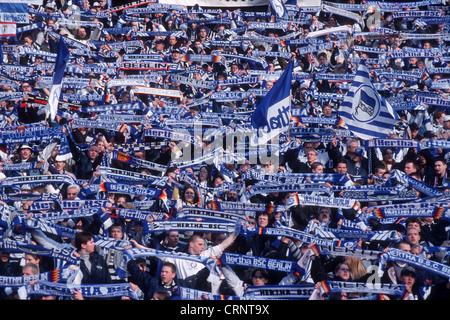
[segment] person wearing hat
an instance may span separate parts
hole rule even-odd
[[[446,139],[450,138],[450,115],[446,115],[443,119],[442,126],[442,128],[436,132],[436,137],[441,140],[448,140]]]
[[[417,275],[418,277],[417,272],[414,268],[410,266],[406,266],[401,272],[400,277],[400,282],[405,285],[405,295],[402,300],[422,300],[422,297],[418,294]]]
[[[99,2],[94,2],[92,6],[90,11],[93,12],[99,12],[101,8],[101,6]]]
[[[75,179],[75,175],[71,172],[67,170],[67,163],[65,157],[61,155],[57,155],[54,160],[53,164],[50,165],[47,174],[63,174]]]
[[[151,47],[148,52],[149,53],[158,53],[162,55],[166,55],[168,52],[165,42],[163,39],[157,39],[152,43],[146,43],[148,46],[151,45]]]
[[[171,51],[171,53],[167,54],[164,58],[163,60],[170,63],[177,64],[177,67],[174,69],[185,69],[188,67],[188,63],[182,60],[182,57],[181,50],[177,48]]]
[[[45,8],[44,8],[46,13],[50,13],[50,14],[55,12],[56,10],[56,4],[53,2],[49,1],[45,6]]]

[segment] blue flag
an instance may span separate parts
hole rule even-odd
[[[263,98],[253,113],[251,119],[251,124],[254,129],[257,129],[258,135],[258,143],[263,143],[278,135],[287,131],[289,127],[291,100],[291,88],[293,65],[293,61],[292,59],[280,77],[269,91]]]
[[[398,116],[391,106],[375,89],[371,81],[367,67],[363,63],[358,66],[357,71],[350,88],[346,94],[338,110],[338,114],[345,123],[350,131],[356,136],[362,139],[367,140],[374,138],[385,138],[388,133],[392,130],[399,120]]]
[[[286,8],[282,0],[269,0],[270,6],[271,6],[271,10],[274,14],[277,20],[278,19],[282,19],[286,20],[289,19],[288,13]]]
[[[55,118],[58,108],[59,97],[61,92],[62,82],[67,62],[69,61],[70,53],[64,40],[64,37],[60,37],[58,47],[58,51],[55,65],[55,69],[53,74],[52,85],[49,96],[48,103],[48,109],[50,113],[50,117],[52,120]]]

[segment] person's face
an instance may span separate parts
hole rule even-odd
[[[208,176],[208,170],[205,168],[201,168],[199,172],[199,177],[200,181],[206,181]]]
[[[313,151],[308,151],[306,155],[307,161],[310,163],[312,163],[316,161],[317,159],[317,154]]]
[[[167,285],[171,284],[176,275],[177,274],[173,272],[171,267],[167,266],[163,266],[160,274],[162,282]]]
[[[224,180],[223,182],[222,178],[218,177],[215,179],[214,180],[213,186],[216,187],[217,187],[223,184]]]
[[[408,225],[407,229],[408,227],[408,229],[413,228],[419,230],[420,228],[420,224],[417,222],[409,222]]]
[[[24,45],[30,47],[31,47],[31,46],[33,42],[32,38],[28,37],[25,37],[24,41]]]
[[[323,111],[324,116],[328,117],[331,116],[332,111],[330,107],[325,107],[324,106]]]
[[[411,287],[413,286],[415,282],[415,278],[414,276],[410,274],[406,274],[401,277],[401,283],[405,285]]]
[[[22,276],[32,276],[34,275],[31,267],[24,267],[22,270]]]
[[[178,245],[179,241],[179,233],[177,232],[170,232],[166,238],[169,246],[174,246]]]
[[[215,238],[213,244],[214,245],[218,245],[222,243],[225,239],[225,235],[223,234],[221,234]]]
[[[189,244],[189,248],[190,254],[196,255],[200,255],[201,253],[204,249],[205,243],[204,245],[204,240],[201,238],[197,238],[190,242]]]
[[[270,81],[266,83],[266,89],[270,90],[273,86],[273,82]]]
[[[28,83],[23,83],[21,86],[23,92],[32,92],[32,88],[30,84]]]
[[[434,165],[434,167],[436,175],[441,176],[443,176],[445,174],[447,167],[447,165],[441,161],[436,161]]]
[[[194,190],[193,190],[189,188],[190,189],[186,189],[185,194],[184,192],[185,196],[185,198],[184,196],[186,202],[194,203],[192,202],[194,202],[194,198],[195,194]]]
[[[25,257],[25,264],[28,263],[33,263],[39,266],[40,261],[38,260],[40,259],[35,259],[32,255],[26,254]]]
[[[172,54],[173,59],[176,61],[180,58],[180,53],[178,51],[174,51]]]
[[[342,264],[339,268],[336,273],[336,276],[338,276],[344,280],[345,281],[349,280],[350,278],[350,270],[348,265],[344,264]]]
[[[355,151],[358,147],[358,146],[357,142],[352,142],[348,145],[347,150],[350,153],[354,153]]]
[[[8,262],[10,257],[10,256],[9,252],[3,251],[1,252],[0,253],[0,261],[4,263]]]
[[[413,164],[411,163],[406,163],[404,169],[404,173],[408,174],[408,175],[416,171],[414,168]]]
[[[115,239],[122,239],[123,235],[123,232],[121,228],[117,227],[113,227],[111,230],[111,237]]]
[[[314,169],[312,169],[312,173],[320,173],[320,174],[324,172],[323,170],[323,166],[319,165]]]
[[[65,168],[65,164],[67,164],[63,161],[55,161],[54,164],[55,168],[59,171],[61,171]]]
[[[383,159],[387,161],[388,161],[392,160],[393,156],[393,151],[391,150],[386,150],[383,155]]]
[[[191,116],[194,116],[198,114],[200,112],[198,110],[194,109],[190,109],[189,111]]]
[[[263,228],[268,226],[269,222],[269,217],[267,215],[263,214],[262,214],[260,215],[259,215],[257,220],[258,224],[258,226]]]
[[[100,141],[97,143],[96,144],[96,145],[100,152],[103,152],[101,151],[105,150],[105,146],[104,142]]]
[[[321,65],[325,65],[327,63],[327,59],[326,57],[322,55],[322,57],[321,55],[318,59],[319,64]]]
[[[256,271],[252,278],[252,282],[254,286],[263,286],[268,283],[268,279],[264,278],[264,277],[260,271],[258,271],[260,270]]]
[[[78,190],[74,188],[68,188],[67,191],[67,199],[69,200],[73,200],[77,197],[78,193]]]
[[[141,160],[145,160],[145,155],[144,151],[136,151],[134,154],[135,157],[141,159]]]
[[[31,154],[31,150],[27,148],[25,148],[20,150],[20,155],[23,160],[26,160],[30,158]]]
[[[200,28],[199,33],[200,38],[205,38],[207,34],[206,30],[205,29],[201,29]]]
[[[90,240],[86,242],[87,243],[81,245],[82,251],[88,254],[93,253],[95,250],[95,244],[94,239],[90,239]]]
[[[408,244],[402,243],[399,247],[398,249],[405,252],[410,253],[411,251],[411,246]]]
[[[415,229],[409,229],[407,232],[407,241],[412,245],[418,244],[420,240],[419,232]]]
[[[237,192],[235,191],[229,191],[227,197],[228,201],[237,201]]]
[[[443,125],[444,129],[449,130],[450,130],[450,120],[443,122]]]
[[[91,149],[88,151],[88,155],[89,159],[93,160],[97,157],[98,153],[95,149]]]
[[[323,209],[319,211],[319,220],[323,222],[326,222],[330,220],[330,214],[328,210],[324,209]]]
[[[78,37],[82,38],[86,37],[86,30],[83,28],[79,28],[81,29],[78,29],[77,33]]]
[[[429,42],[425,42],[423,46],[423,49],[432,49],[433,48],[431,44]]]
[[[347,172],[347,165],[344,163],[339,163],[336,168],[337,173],[344,174],[348,173]]]
[[[121,206],[120,205],[126,202],[126,199],[123,197],[118,197],[116,201],[115,201],[117,206]]]

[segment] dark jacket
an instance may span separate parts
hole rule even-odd
[[[82,284],[108,284],[112,283],[111,275],[110,274],[106,262],[102,256],[95,252],[90,255],[89,261],[90,260],[92,266],[90,272],[85,264],[83,259],[80,260],[80,268],[83,274]]]

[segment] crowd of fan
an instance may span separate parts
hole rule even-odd
[[[310,244],[286,237],[229,233],[182,231],[157,232],[146,238],[144,221],[114,218],[114,210],[142,208],[139,204],[151,200],[153,205],[142,211],[163,213],[162,219],[176,219],[181,208],[192,207],[211,209],[214,201],[257,203],[287,207],[284,212],[245,212],[247,226],[263,228],[285,227],[308,232],[320,227],[343,228],[344,221],[353,220],[373,205],[392,203],[388,201],[360,202],[352,209],[305,205],[287,206],[288,200],[298,192],[284,191],[255,194],[246,200],[241,189],[225,186],[242,185],[248,190],[259,181],[245,178],[245,173],[254,170],[269,174],[334,173],[347,174],[352,186],[383,184],[394,170],[399,170],[439,190],[449,191],[447,169],[450,156],[446,149],[388,148],[365,149],[365,142],[354,136],[323,140],[315,134],[281,139],[279,143],[284,148],[277,161],[209,162],[177,166],[184,150],[177,142],[143,134],[148,127],[190,130],[190,121],[197,120],[204,128],[217,129],[206,120],[219,119],[223,132],[238,132],[248,124],[248,118],[292,58],[295,62],[294,74],[303,75],[292,82],[292,127],[339,129],[338,122],[303,123],[301,118],[338,119],[339,104],[351,81],[328,80],[319,74],[354,74],[360,57],[366,59],[379,93],[392,103],[413,101],[414,94],[426,92],[447,99],[450,87],[433,88],[433,84],[448,77],[448,36],[434,37],[448,31],[448,24],[427,24],[424,19],[392,18],[393,12],[370,6],[358,13],[363,22],[321,10],[292,15],[288,29],[248,28],[251,22],[271,22],[270,10],[246,15],[246,9],[207,11],[195,6],[189,16],[176,5],[167,10],[154,4],[154,13],[126,14],[125,9],[115,10],[107,1],[91,2],[81,1],[45,1],[42,6],[30,5],[30,30],[21,30],[28,25],[17,25],[17,36],[2,38],[0,93],[25,93],[19,99],[3,98],[1,102],[1,132],[38,131],[37,127],[63,128],[71,156],[58,154],[66,142],[60,141],[47,153],[42,151],[54,140],[39,140],[28,143],[3,143],[0,154],[3,164],[41,161],[42,167],[25,170],[1,170],[2,179],[38,175],[67,175],[76,183],[27,184],[3,187],[3,192],[36,193],[58,193],[61,200],[99,199],[109,201],[103,208],[114,222],[107,229],[98,216],[66,219],[57,224],[80,231],[75,240],[37,231],[23,222],[10,229],[14,215],[33,216],[32,201],[3,201],[4,239],[71,248],[78,252],[83,284],[131,283],[143,292],[143,299],[176,299],[182,286],[206,293],[243,297],[247,285],[317,284],[327,280],[364,282],[370,275],[368,267],[378,262],[351,257],[320,255],[311,258],[310,275],[306,280],[287,272],[221,265],[219,280],[213,281],[208,267],[188,260],[152,257],[131,259],[125,280],[116,273],[125,249],[87,248],[93,234],[124,240],[131,246],[220,258],[223,252],[284,260],[297,261],[313,249]],[[428,252],[423,247],[448,246],[448,222],[443,219],[418,217],[387,225],[373,218],[364,230],[396,230],[402,237],[396,241],[360,241],[357,247],[382,251],[394,247],[448,265],[447,250]],[[450,132],[450,114],[445,107],[421,104],[422,108],[396,111],[402,119],[386,138],[422,141],[428,139],[447,140]],[[433,288],[427,299],[448,299],[450,287],[447,278],[399,263],[392,263],[381,282],[405,284],[414,299],[425,299],[418,289]],[[101,170],[105,166],[139,174],[158,177],[165,185],[141,185],[163,190],[166,197],[150,198],[143,195],[110,192],[92,188],[104,182]],[[47,272],[59,265],[57,259],[4,249],[0,265],[2,276],[25,276]],[[51,118],[46,107],[59,43],[63,36],[71,54],[66,69],[56,118]],[[390,59],[388,55],[355,50],[355,46],[390,51],[409,47],[428,50],[439,49],[435,57]],[[120,119],[120,115],[138,116],[147,121],[127,122],[119,129],[75,126],[77,120],[98,120],[107,115]],[[323,31],[319,38],[335,44],[323,51],[300,54],[298,50],[302,45],[288,45],[291,39],[308,39],[307,35]],[[426,71],[427,77],[410,80],[387,81],[375,72],[382,69],[397,71]],[[170,64],[170,70],[151,70],[123,67],[140,61],[136,60],[150,54],[158,62]],[[56,298],[51,294],[28,295],[13,287],[3,286],[2,299]],[[138,109],[89,112],[89,107],[130,106],[140,102]],[[448,8],[430,3],[409,10],[436,10],[448,17]],[[227,101],[211,98],[213,93],[250,93]],[[364,294],[341,294],[320,297],[324,299],[365,298]],[[138,86],[162,89],[160,94],[142,94]],[[9,72],[7,66],[27,66],[27,73]],[[418,40],[402,37],[406,33],[429,35]],[[203,155],[208,155],[210,141],[202,140]],[[191,185],[182,175],[187,173],[197,184]],[[334,33],[323,32],[340,26],[348,26]],[[222,81],[223,86],[204,87],[215,81]],[[82,293],[75,290],[72,299],[83,299]],[[224,143],[223,148],[232,152],[236,146]],[[250,84],[244,81],[253,75],[259,80]],[[129,157],[124,162],[117,156],[116,151]],[[180,82],[170,81],[173,75],[179,75]],[[182,93],[182,97],[169,96],[174,91]],[[374,22],[369,21],[375,13],[380,17]],[[255,55],[264,51],[274,55]]]

